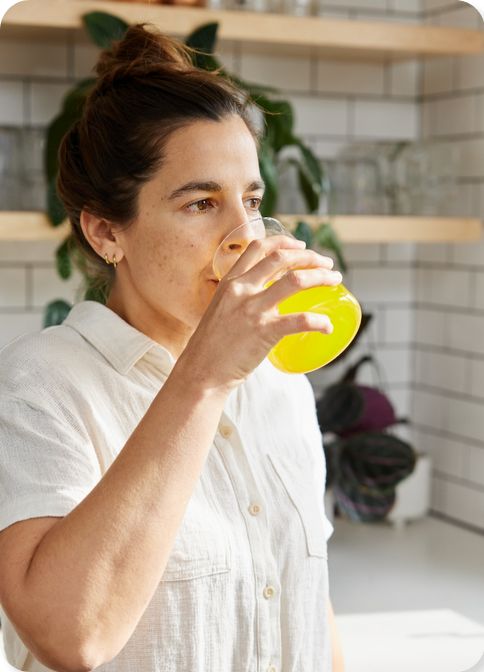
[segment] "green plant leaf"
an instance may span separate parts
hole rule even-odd
[[[308,176],[304,166],[298,159],[290,158],[285,160],[285,164],[294,166],[297,172],[299,188],[304,198],[308,213],[313,213],[319,208],[320,193],[317,189],[317,185],[314,184]]]
[[[104,12],[97,11],[84,14],[82,17],[83,24],[86,29],[88,34],[94,43],[102,49],[109,48],[114,41],[122,39],[130,26],[125,21],[116,16]]]
[[[317,189],[321,194],[323,187],[324,171],[319,161],[312,151],[300,140],[296,139],[295,145],[299,148],[301,155],[301,161],[314,184]]]
[[[48,127],[46,137],[46,142],[44,154],[44,163],[47,176],[49,180],[56,176],[58,168],[58,152],[62,139],[72,126],[78,119],[80,115],[71,113],[73,111],[67,113],[61,112]]]
[[[266,134],[269,138],[274,151],[277,153],[290,142],[293,137],[294,115],[292,106],[288,101],[280,100],[273,101],[262,95],[254,96],[254,102],[263,110],[266,127]]]
[[[259,165],[261,176],[265,184],[265,191],[260,210],[263,216],[272,216],[275,211],[278,193],[278,177],[276,168],[273,157],[273,153],[268,145],[262,143],[259,152]]]
[[[61,324],[65,319],[69,313],[72,307],[72,305],[63,300],[54,300],[48,304],[45,310],[43,324],[44,328]]]
[[[337,258],[338,264],[340,268],[343,272],[346,272],[347,268],[342,249],[342,246],[332,226],[326,222],[316,229],[314,236],[315,236],[315,241],[322,247],[334,252]]]
[[[72,274],[72,264],[70,254],[71,241],[71,237],[69,235],[61,244],[56,251],[56,267],[59,274],[62,279],[67,280]]]
[[[306,247],[309,248],[312,246],[313,240],[313,232],[311,226],[307,222],[303,221],[299,221],[296,226],[294,233],[295,237],[302,241],[306,242]]]
[[[211,22],[201,26],[192,31],[186,39],[185,44],[191,48],[204,53],[205,54],[214,54],[216,45],[218,28],[219,24],[216,22]]]
[[[88,285],[84,295],[84,300],[95,301],[105,305],[107,298],[107,294],[106,289],[98,285],[99,284],[93,285],[88,283]]]
[[[47,214],[51,223],[54,227],[59,226],[67,217],[64,207],[58,196],[56,186],[56,175],[48,182],[47,193]]]
[[[210,54],[195,53],[193,56],[193,62],[194,66],[200,69],[208,71],[212,71],[219,70],[221,66],[220,64],[214,56]]]
[[[319,208],[320,192],[315,190],[315,185],[309,178],[301,164],[297,163],[298,179],[299,187],[303,195],[309,213],[313,213]]]
[[[192,55],[192,61],[195,67],[208,71],[212,71],[220,69],[221,65],[213,54],[214,54],[218,28],[218,23],[214,22],[203,25],[192,32],[186,40],[186,45],[196,50]]]
[[[46,174],[49,180],[53,178],[57,173],[58,167],[58,151],[63,137],[81,117],[84,104],[90,90],[95,83],[94,79],[89,78],[81,81],[76,87],[68,92],[64,98],[61,112],[53,120],[48,126],[46,134],[46,143],[44,153],[44,162]]]
[[[81,117],[84,104],[89,93],[96,83],[96,79],[92,78],[87,78],[77,83],[76,87],[70,90],[65,96],[63,100],[63,112],[70,115],[74,118],[80,118]]]

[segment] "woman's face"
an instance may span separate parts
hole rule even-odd
[[[108,304],[134,326],[172,350],[174,355],[180,354],[212,299],[218,285],[213,280],[212,259],[216,249],[228,233],[241,224],[256,216],[263,193],[255,141],[243,120],[235,115],[220,121],[197,121],[173,133],[166,144],[162,169],[140,190],[138,218],[126,231],[114,231],[116,240],[123,252],[123,257],[116,270],[116,278]],[[241,251],[250,243],[250,238],[239,240]]]

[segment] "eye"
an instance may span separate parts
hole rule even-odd
[[[260,207],[262,200],[260,197],[251,197],[246,200],[246,203],[251,210],[258,210]]]
[[[215,206],[211,199],[201,199],[184,207],[189,212],[196,214],[198,214],[206,212]]]

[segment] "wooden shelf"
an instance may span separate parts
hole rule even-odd
[[[411,242],[427,243],[466,242],[478,241],[481,237],[481,220],[469,218],[408,217],[372,216],[334,216],[330,218],[322,216],[280,215],[279,218],[292,230],[299,220],[305,220],[313,229],[326,221],[330,221],[341,240],[348,243],[388,243]],[[69,226],[65,224],[55,228],[50,225],[45,214],[40,212],[0,212],[0,243],[8,241],[24,242],[41,241],[60,241],[69,233]]]
[[[88,11],[99,10],[118,15],[129,23],[142,22],[153,23],[168,34],[184,36],[203,23],[214,21],[220,22],[220,39],[246,43],[264,49],[289,51],[302,50],[338,58],[388,61],[427,56],[476,54],[484,52],[484,31],[433,26],[400,24],[395,22],[372,22],[313,17],[295,17],[286,15],[231,11],[219,11],[202,8],[182,7],[107,0],[31,0],[17,3],[7,13],[3,20],[0,35],[28,35],[60,33],[81,29],[81,16]]]
[[[291,228],[300,220],[307,221],[313,228],[325,221],[330,221],[337,234],[343,242],[354,243],[390,243],[413,242],[421,243],[470,242],[480,240],[482,233],[482,227],[481,220],[476,218],[461,218],[401,216],[361,215],[344,216],[340,215],[327,218],[320,216],[289,216],[281,215],[280,219]]]

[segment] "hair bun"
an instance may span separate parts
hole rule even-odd
[[[95,70],[98,77],[112,81],[120,77],[132,74],[148,73],[154,69],[158,70],[164,66],[170,69],[181,70],[193,69],[190,55],[191,51],[189,47],[164,35],[155,27],[145,28],[150,24],[137,24],[129,27],[124,37],[120,40],[114,42],[111,47],[102,51],[99,57]]]

